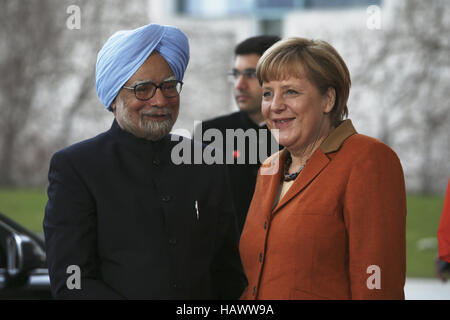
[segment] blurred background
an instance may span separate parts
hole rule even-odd
[[[404,168],[408,195],[407,238],[407,274],[406,297],[410,299],[450,299],[450,284],[439,282],[435,276],[434,258],[437,254],[437,231],[443,203],[443,197],[450,173],[450,0],[223,0],[135,0],[131,1],[107,0],[103,1],[73,0],[0,0],[0,212],[33,232],[42,233],[42,221],[46,199],[47,174],[50,156],[59,149],[107,130],[114,116],[102,106],[95,92],[95,65],[97,53],[105,41],[119,29],[133,29],[148,23],[172,24],[183,30],[190,38],[191,58],[184,80],[179,118],[174,129],[183,129],[191,133],[195,122],[238,110],[232,99],[232,85],[227,80],[227,73],[233,65],[233,49],[236,44],[248,37],[261,34],[279,35],[283,37],[298,36],[326,40],[336,48],[348,65],[352,78],[349,106],[349,116],[358,132],[378,138],[396,150]]]

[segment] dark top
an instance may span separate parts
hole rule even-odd
[[[239,297],[245,284],[237,246],[237,234],[235,226],[235,214],[228,184],[216,181],[227,181],[225,167],[217,165],[174,165],[171,160],[171,149],[179,142],[171,141],[171,134],[157,143],[138,138],[122,130],[115,120],[110,130],[91,139],[75,144],[56,153],[52,158],[49,171],[48,201],[45,212],[44,229],[48,264],[53,295],[58,298],[78,298],[183,299],[234,299]],[[66,270],[71,264],[81,267],[81,289],[68,289],[66,282],[70,274]]]
[[[246,217],[253,194],[256,182],[257,173],[261,164],[266,158],[272,154],[271,149],[271,141],[276,147],[277,152],[280,148],[278,145],[266,125],[260,126],[254,123],[250,118],[246,112],[240,111],[228,115],[222,116],[209,120],[203,122],[201,129],[202,134],[200,136],[200,126],[197,126],[194,134],[194,138],[203,137],[203,134],[209,129],[218,129],[223,136],[223,149],[221,150],[225,156],[227,152],[227,147],[233,150],[234,164],[227,164],[230,183],[237,214],[239,233],[242,232]],[[244,130],[253,129],[256,133],[256,141],[254,140],[253,150],[257,151],[256,161],[251,159],[250,150],[250,143],[252,143],[250,139],[246,139],[243,147],[237,143],[237,138],[230,139],[226,139],[226,129],[231,129],[235,130],[240,129]],[[243,164],[238,163],[239,157],[243,157]],[[203,143],[213,143],[214,141],[203,141]],[[260,156],[260,151],[264,155]]]

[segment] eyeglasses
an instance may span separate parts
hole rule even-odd
[[[234,81],[238,79],[241,76],[249,80],[251,79],[255,79],[256,77],[256,69],[246,69],[243,71],[242,72],[236,69],[233,69],[232,71],[228,73],[228,76],[230,80]]]
[[[151,99],[156,94],[156,90],[159,88],[161,92],[166,98],[170,98],[177,97],[180,93],[182,89],[183,82],[178,80],[170,80],[162,82],[159,86],[151,81],[146,81],[135,85],[130,87],[124,85],[123,88],[134,91],[135,96],[138,100],[145,101]]]

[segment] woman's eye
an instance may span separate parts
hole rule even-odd
[[[263,93],[263,98],[268,98],[272,96],[272,93],[268,91],[264,92]]]
[[[292,89],[289,89],[285,92],[289,95],[295,95],[299,93],[297,91]]]

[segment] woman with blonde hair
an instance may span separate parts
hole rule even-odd
[[[262,112],[268,126],[284,149],[268,158],[260,168],[254,193],[240,242],[240,254],[249,283],[241,299],[404,299],[406,202],[404,176],[398,157],[388,146],[373,138],[357,133],[350,119],[344,120],[348,114],[347,103],[351,81],[349,72],[343,60],[334,48],[326,42],[297,38],[291,38],[277,43],[267,50],[258,62],[257,75],[263,89]]]

